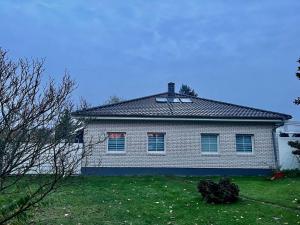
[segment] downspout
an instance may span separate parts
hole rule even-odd
[[[279,152],[278,147],[277,149],[278,144],[276,144],[276,129],[284,125],[284,122],[280,124],[275,124],[274,128],[272,129],[272,133],[273,149],[274,153],[275,165],[275,169],[277,170],[281,169],[279,167],[279,161],[278,156]]]

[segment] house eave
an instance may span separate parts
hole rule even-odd
[[[254,122],[273,123],[283,123],[287,120],[275,119],[259,119],[239,118],[197,118],[177,117],[132,117],[112,116],[73,116],[76,118],[86,120],[128,120],[141,121],[139,120],[146,121],[192,121],[213,122]]]

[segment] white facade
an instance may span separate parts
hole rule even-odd
[[[289,140],[290,141],[299,141],[300,143],[300,136],[299,138],[300,130],[300,122],[291,122],[287,123],[283,126],[277,129],[277,130],[276,134],[278,142],[279,158],[279,163],[280,169],[284,170],[299,169],[300,169],[300,164],[296,156],[292,154],[293,148],[288,145]],[[289,137],[284,137],[284,136],[288,136]],[[297,136],[299,137],[294,137]]]
[[[90,140],[108,132],[122,132],[126,133],[126,148],[124,152],[117,154],[108,153],[107,148],[107,141],[94,146],[92,154],[83,162],[82,167],[111,167],[160,168],[231,168],[258,169],[275,169],[275,162],[274,147],[272,137],[272,130],[274,125],[270,123],[225,123],[215,122],[205,123],[201,122],[147,121],[96,121],[89,124],[85,130],[85,140]],[[162,154],[150,154],[147,150],[147,132],[160,132],[165,133],[165,152]],[[217,154],[204,154],[201,149],[201,134],[210,134],[208,133],[219,134],[219,149]],[[236,134],[249,134],[253,135],[253,151],[250,153],[240,153],[236,151]]]
[[[34,166],[26,173],[29,174],[52,174],[54,173],[53,160],[53,152],[49,152],[42,155],[43,156],[40,157],[44,159],[41,161],[39,161],[35,164],[40,164],[36,166]],[[81,174],[81,164],[80,160],[83,148],[83,144],[79,143],[75,143],[71,145],[70,145],[66,151],[70,152],[69,154],[71,163],[78,161],[75,168],[74,169],[74,175],[78,175]],[[60,146],[64,146],[63,144]]]

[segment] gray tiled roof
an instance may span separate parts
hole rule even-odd
[[[162,103],[156,102],[156,97],[168,97],[168,92],[159,94],[136,99],[126,101],[114,104],[105,105],[74,112],[72,116],[111,117],[150,117],[197,118],[207,118],[230,119],[255,119],[272,120],[274,119],[285,120],[293,118],[289,115],[248,107],[217,101],[201,98],[188,96],[175,93],[175,97],[190,97],[193,103]]]

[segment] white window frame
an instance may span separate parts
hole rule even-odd
[[[166,132],[147,132],[147,154],[154,155],[166,155],[166,138],[167,136]],[[164,134],[164,151],[149,151],[149,138],[148,134],[151,133]]]
[[[220,152],[220,134],[216,133],[201,133],[200,138],[200,148],[201,154],[206,155],[218,155]],[[202,146],[202,135],[216,135],[217,137],[217,152],[209,152],[203,151]]]
[[[125,132],[119,132],[109,131],[108,133],[107,131],[107,136],[110,133],[121,133],[125,134],[124,141],[124,150],[122,151],[112,151],[108,149],[109,141],[109,137],[107,137],[106,146],[106,154],[126,154],[127,146],[127,133]]]
[[[255,150],[254,146],[255,142],[254,141],[254,134],[241,133],[237,133],[236,135],[235,133],[235,150],[238,155],[253,155],[254,153],[254,148]],[[237,136],[240,135],[251,136],[251,141],[252,147],[251,152],[239,151],[237,149]]]

